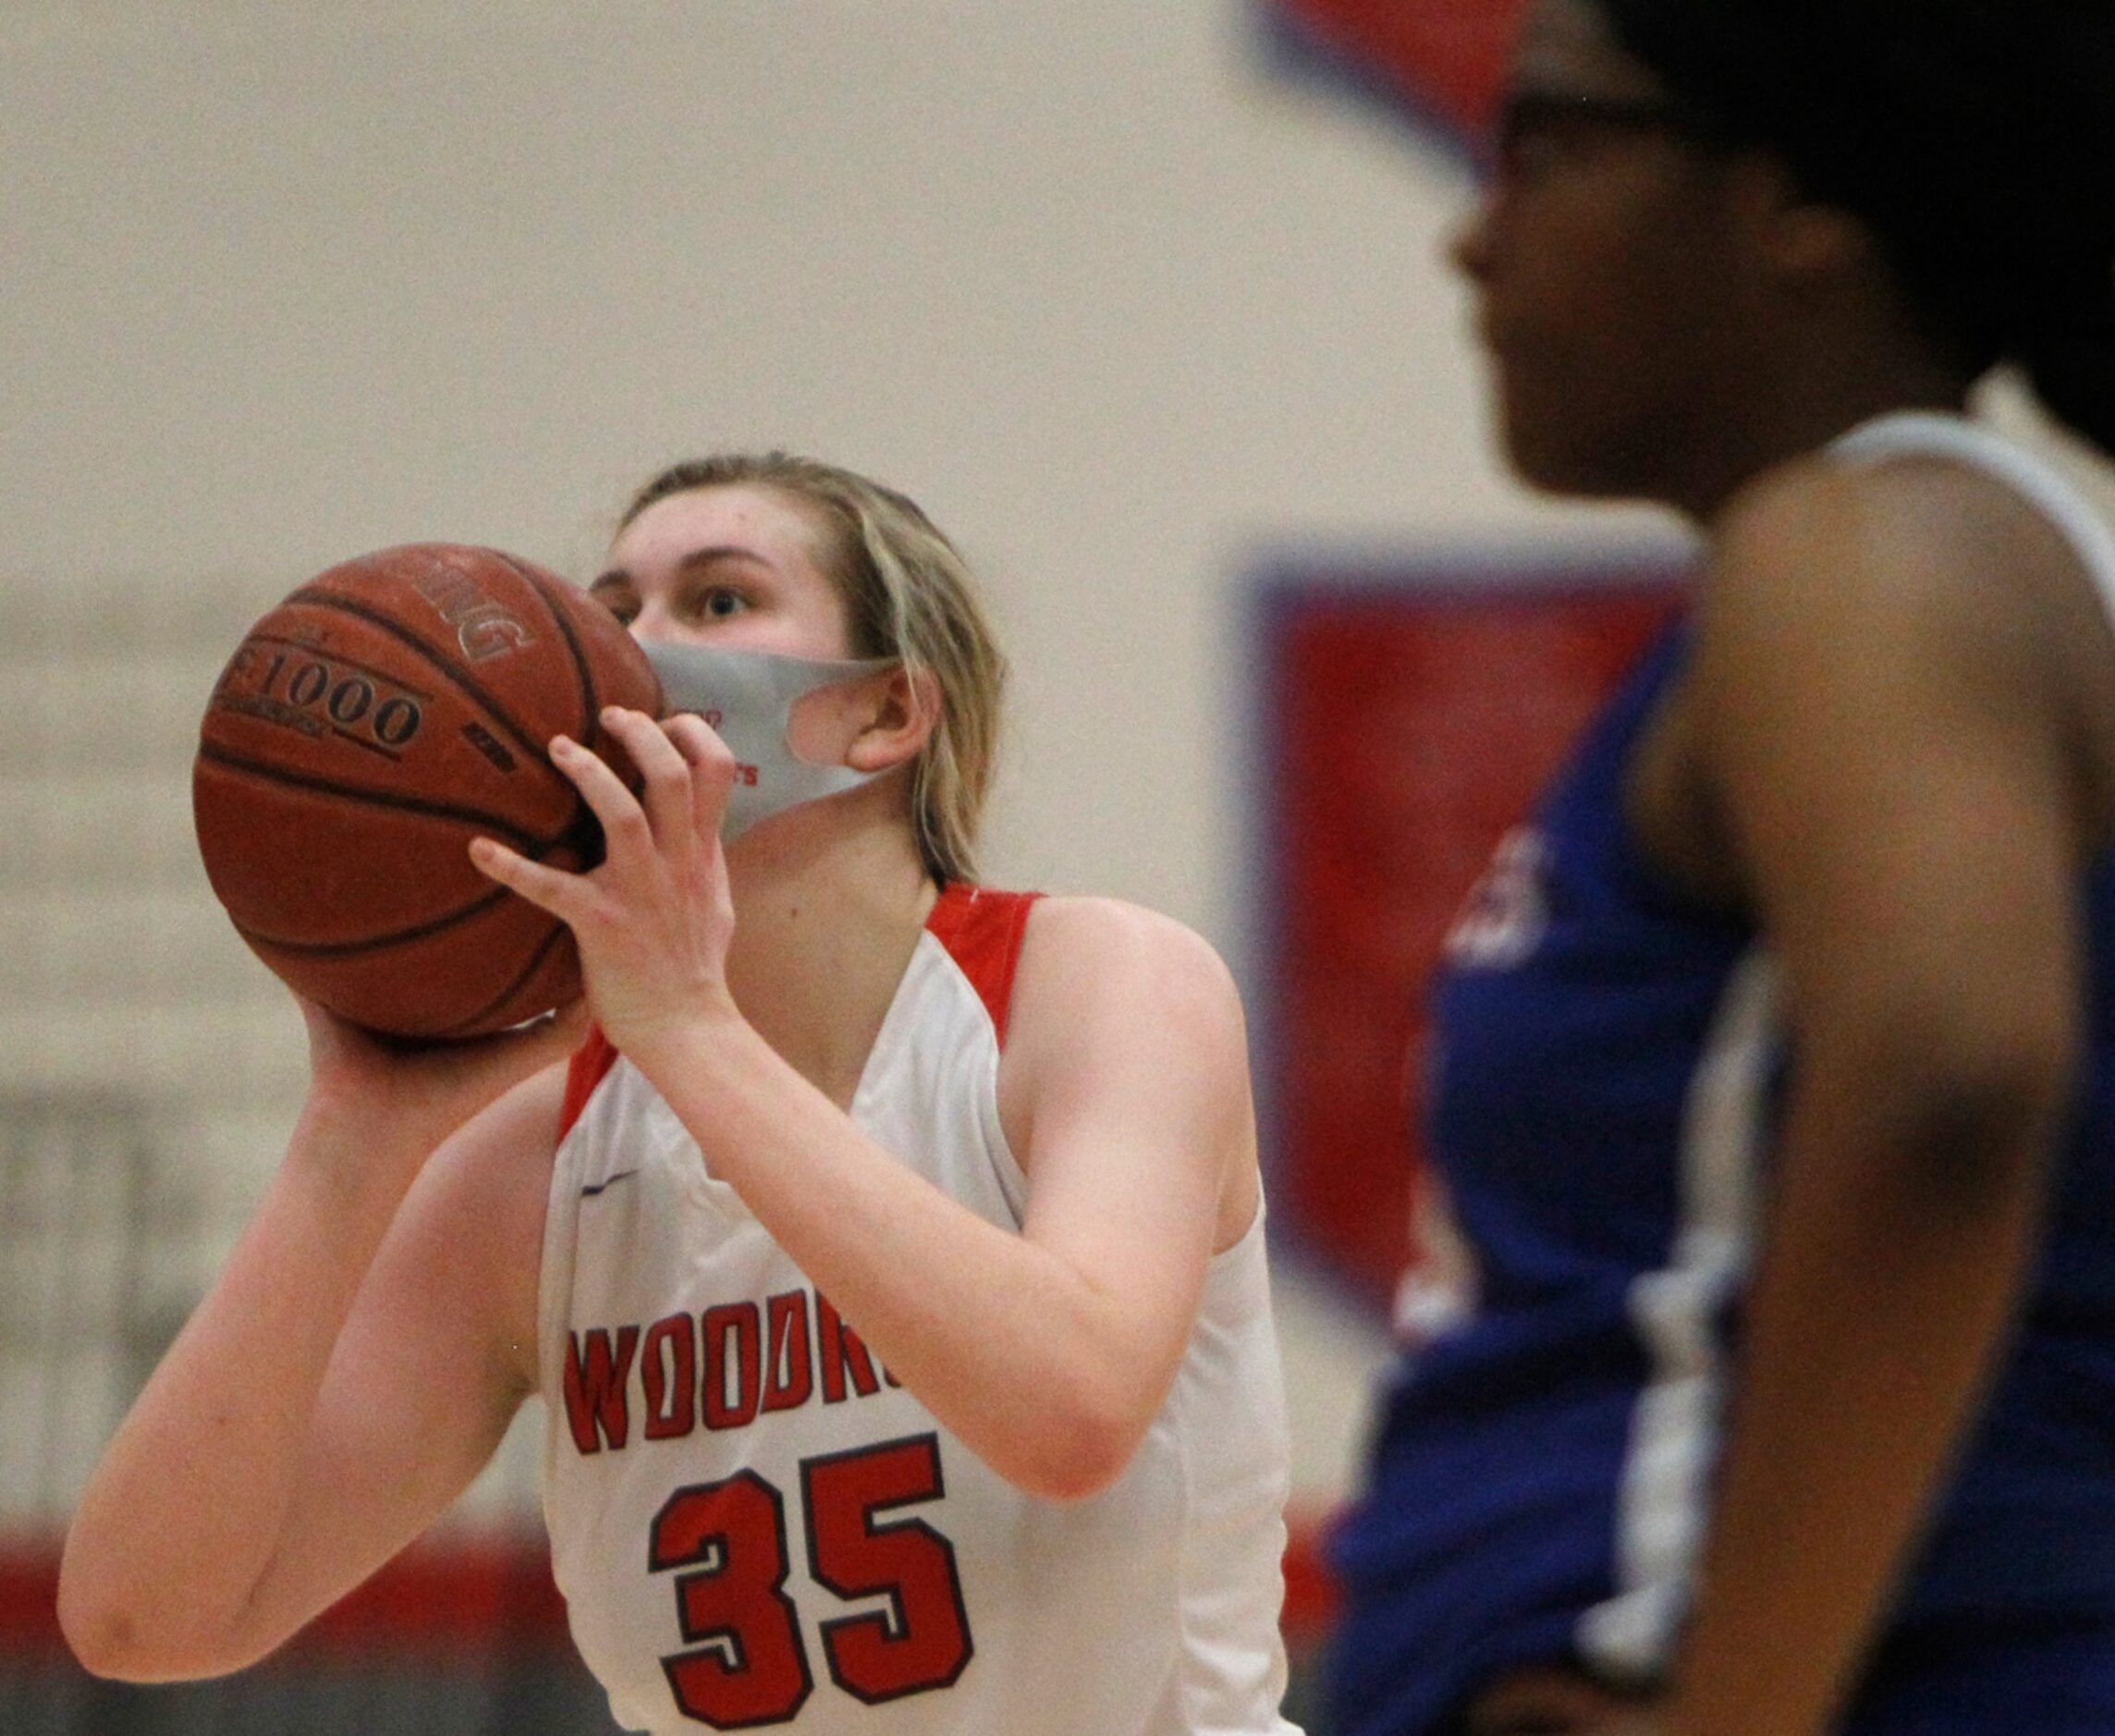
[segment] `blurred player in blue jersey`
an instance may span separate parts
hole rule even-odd
[[[1472,906],[1438,988],[1432,1146],[1471,1269],[1459,1317],[1410,1350],[1378,1422],[1367,1492],[1335,1542],[1348,1598],[1333,1685],[1343,1736],[1519,1736],[1529,1731],[1709,1736],[2115,1731],[2115,540],[2061,470],[1966,414],[1972,385],[2007,361],[2076,434],[2115,446],[2115,6],[2081,0],[1533,0],[1513,62],[1489,189],[1455,248],[1476,293],[1508,455],[1543,490],[1668,504],[1704,538],[1693,605],[1608,708]]]

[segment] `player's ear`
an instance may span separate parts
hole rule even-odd
[[[1744,154],[1731,167],[1736,206],[1752,237],[1765,268],[1780,282],[1796,285],[1835,278],[1870,264],[1876,254],[1875,243],[1863,223],[1840,206],[1817,200],[1800,186],[1788,167],[1772,155],[1757,152]]]
[[[888,770],[915,759],[939,724],[942,703],[938,679],[931,670],[914,669],[899,662],[870,678],[861,692],[861,727],[843,762],[855,770],[872,773]]]

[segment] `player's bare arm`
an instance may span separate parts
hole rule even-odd
[[[68,1534],[60,1584],[59,1617],[76,1654],[97,1673],[151,1681],[226,1673],[263,1656],[415,1537],[477,1473],[533,1381],[535,1259],[563,1071],[549,1061],[571,1035],[557,1025],[469,1049],[405,1057],[310,1009],[316,1081],[284,1163],[217,1281],[153,1375],[90,1483]],[[478,1104],[540,1062],[542,1070],[443,1139]]]
[[[725,1179],[901,1381],[994,1468],[1029,1492],[1068,1498],[1094,1493],[1119,1473],[1164,1399],[1192,1327],[1205,1267],[1228,1224],[1236,1237],[1253,1215],[1253,1130],[1239,1006],[1223,968],[1200,940],[1168,921],[1101,901],[1058,902],[1031,917],[1001,1093],[1031,1187],[1023,1234],[998,1229],[903,1168],[772,1049],[742,1018],[724,986],[724,959],[732,923],[716,836],[726,751],[691,716],[660,727],[633,713],[611,725],[647,776],[641,804],[592,756],[563,756],[610,837],[609,860],[591,876],[557,875],[498,850],[480,852],[489,873],[568,919],[581,944],[595,1013],[613,1041],[666,1097]]]
[[[1809,470],[1737,507],[1705,594],[1695,680],[1705,776],[1781,968],[1795,1064],[1697,1620],[1668,1723],[1682,1731],[1818,1730],[1845,1690],[1991,1369],[2029,1261],[2052,1135],[2072,1079],[2082,944],[2072,900],[2084,838],[2071,701],[2008,582],[2084,582],[2052,568],[2069,558],[2016,504],[1986,502],[1956,476],[1950,515],[1907,472],[1829,476]]]

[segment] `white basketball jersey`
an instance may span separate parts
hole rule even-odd
[[[1176,1736],[1293,1731],[1278,1712],[1286,1669],[1278,1626],[1289,1452],[1261,1221],[1213,1262],[1189,1350],[1167,1402],[1125,1474],[1103,1494],[1073,1504],[1035,1499],[996,1475],[899,1386],[743,1206],[655,1092],[597,1035],[576,1059],[551,1194],[542,1272],[540,1359],[548,1408],[544,1499],[555,1568],[577,1644],[625,1727],[658,1733],[764,1728],[883,1736]],[[859,1083],[851,1115],[878,1143],[990,1222],[1018,1230],[1026,1187],[998,1124],[996,1074],[1028,898],[950,886],[920,940]]]

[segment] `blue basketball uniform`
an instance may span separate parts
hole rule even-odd
[[[1436,992],[1429,1146],[1478,1271],[1473,1310],[1406,1353],[1384,1397],[1364,1495],[1332,1539],[1347,1609],[1335,1639],[1332,1686],[1342,1736],[1427,1736],[1495,1676],[1528,1664],[1571,1660],[1608,1680],[1651,1681],[1670,1658],[1703,1531],[1764,1179],[1788,1065],[1772,962],[1755,930],[1684,898],[1639,854],[1622,816],[1624,767],[1691,644],[1678,620],[1603,711],[1527,827],[1509,841],[1457,935]],[[2021,1332],[1943,1501],[1849,1726],[1862,1736],[2033,1728],[2039,1733],[2115,1730],[2115,854],[2097,862],[2080,890],[2091,945],[2086,1064]],[[2115,606],[2115,538],[2040,458],[1962,418],[1918,414],[1879,418],[1832,448],[1842,463],[1936,453],[2009,481],[2063,531]],[[2041,1682],[2032,1723],[1989,1712]]]

